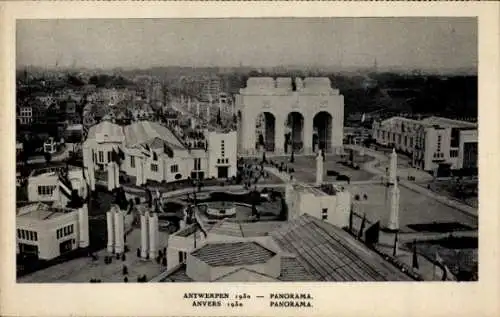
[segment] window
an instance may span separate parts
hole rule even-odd
[[[437,139],[437,152],[441,152],[441,142],[442,138],[440,134]]]
[[[225,155],[225,145],[224,140],[221,140],[221,156],[224,157]]]
[[[38,241],[38,239],[37,232],[34,232],[34,240],[37,241]]]
[[[171,173],[177,173],[178,171],[178,165],[171,165],[170,167]]]
[[[154,172],[158,172],[158,165],[156,164],[151,164],[151,171]]]
[[[450,150],[450,157],[455,158],[453,157],[458,157],[458,150]]]
[[[38,186],[38,194],[42,196],[52,196],[56,186],[52,185],[51,186],[41,185],[42,186]]]
[[[221,163],[221,159],[217,159],[217,164],[220,164]]]
[[[107,154],[107,161],[108,163],[111,162],[111,152],[108,151]]]
[[[328,210],[327,208],[323,208],[322,211],[322,220],[327,220],[328,216]]]
[[[21,238],[21,230],[19,229],[17,229],[17,237],[20,238]]]
[[[158,156],[156,152],[153,151],[153,160],[156,161],[158,160]]]
[[[130,156],[130,166],[133,168],[135,168],[135,158],[134,156]]]
[[[413,137],[410,137],[410,142],[409,146],[412,147],[413,147]]]
[[[104,161],[104,152],[102,151],[100,151],[98,152],[99,158],[98,162],[103,163]]]
[[[404,138],[404,145],[407,146],[408,144],[408,138],[406,135]]]

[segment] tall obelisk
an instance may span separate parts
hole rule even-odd
[[[387,222],[385,226],[387,230],[395,231],[399,230],[399,208],[400,192],[398,187],[397,174],[397,154],[394,148],[391,154],[389,169],[389,176],[387,182],[387,188],[390,195],[386,195],[386,206],[389,210],[388,209],[389,214],[387,218]],[[388,204],[387,200],[391,201]]]
[[[392,187],[391,185],[390,192],[390,212],[388,221],[387,225],[387,229],[392,230],[390,231],[395,231],[399,230],[399,208],[400,192],[398,186],[397,179]]]
[[[394,148],[391,154],[389,170],[389,179],[388,181],[389,185],[394,185],[396,181],[397,177],[397,154],[395,150]]]

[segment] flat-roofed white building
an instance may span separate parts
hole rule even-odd
[[[469,122],[455,120],[439,117],[429,117],[422,120],[416,120],[399,117],[394,117],[386,120],[374,122],[372,134],[377,143],[386,146],[391,146],[412,156],[412,166],[428,171],[436,170],[442,164],[450,165],[450,169],[477,168],[478,143],[477,124]]]
[[[59,208],[55,208],[43,203],[38,202],[17,209],[16,222],[16,252],[23,255],[32,256],[44,260],[50,260],[75,249],[88,247],[89,241],[88,211],[86,205],[78,209]]]
[[[351,204],[351,196],[349,192],[345,190],[340,186],[332,185],[324,185],[327,187],[311,186],[304,184],[288,184],[288,188],[286,191],[286,199],[288,207],[288,215],[289,219],[293,219],[305,214],[309,215],[327,222],[341,228],[348,225],[349,221],[349,216]]]
[[[87,187],[86,182],[83,176],[83,171],[79,168],[70,168],[63,177],[60,172],[66,168],[56,167],[51,168],[39,169],[32,172],[28,178],[27,191],[29,201],[44,202],[52,202],[60,206],[65,207],[67,203],[70,199],[72,190],[76,190],[79,196],[85,198],[87,195]]]
[[[113,151],[121,154],[121,163],[118,169],[127,175],[135,177],[137,185],[142,185],[148,180],[163,182],[170,182],[192,178],[226,178],[236,175],[236,149],[237,135],[235,131],[204,131],[204,147],[188,146],[169,129],[156,122],[146,121],[140,121],[123,127],[109,122],[103,122],[90,128],[87,138],[83,145],[84,159],[84,164],[86,168],[100,169],[104,170],[113,160]]]

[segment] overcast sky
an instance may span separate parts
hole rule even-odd
[[[145,68],[155,66],[236,66],[241,63],[246,66],[308,65],[325,66],[359,67],[372,66],[376,58],[379,67],[432,68],[469,68],[477,66],[477,23],[475,18],[338,18],[310,19],[277,18],[273,19],[128,19],[106,20],[25,20],[17,22],[17,64],[53,67],[56,63],[60,66]]]

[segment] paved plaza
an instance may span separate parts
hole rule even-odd
[[[400,210],[399,214],[400,226],[402,230],[407,231],[411,229],[406,226],[413,224],[421,224],[445,222],[457,222],[472,228],[477,228],[478,224],[478,219],[461,211],[443,204],[432,198],[399,185],[400,193]],[[350,191],[353,196],[359,195],[361,200],[353,200],[354,204],[354,211],[359,214],[366,214],[368,220],[374,222],[379,220],[384,221],[388,216],[390,205],[390,200],[386,200],[386,186],[374,184],[372,185],[346,185],[345,187]],[[367,196],[367,200],[362,199],[365,193]],[[390,194],[387,192],[387,199],[390,199]]]
[[[91,257],[80,258],[56,265],[40,271],[18,278],[18,282],[23,283],[79,283],[77,282],[87,283],[92,279],[99,279],[104,283],[115,282],[123,282],[125,276],[122,271],[124,265],[126,265],[128,270],[127,278],[129,282],[137,282],[137,278],[145,274],[148,279],[163,272],[166,268],[152,260],[144,260],[137,257],[136,250],[140,245],[141,233],[139,229],[135,229],[127,236],[126,243],[130,249],[126,254],[126,261],[118,260],[114,257],[111,264],[104,264],[104,257],[109,254],[105,249],[98,252],[98,261],[93,261]],[[160,232],[159,247],[160,250],[167,246],[168,234],[164,232]]]
[[[339,156],[328,155],[324,164],[324,168],[325,172],[324,181],[330,182],[332,181],[336,181],[336,176],[327,176],[327,171],[332,170],[340,174],[345,175],[350,177],[351,181],[363,181],[372,179],[374,175],[373,174],[362,169],[362,165],[366,162],[374,159],[368,155],[361,157],[357,155],[355,161],[360,167],[359,171],[339,163],[343,159]],[[274,157],[269,160],[279,163],[283,162],[290,167],[294,168],[295,172],[293,174],[295,179],[300,182],[309,183],[314,183],[316,180],[316,160],[315,156],[294,156],[294,163],[290,163],[290,156],[285,157]]]

